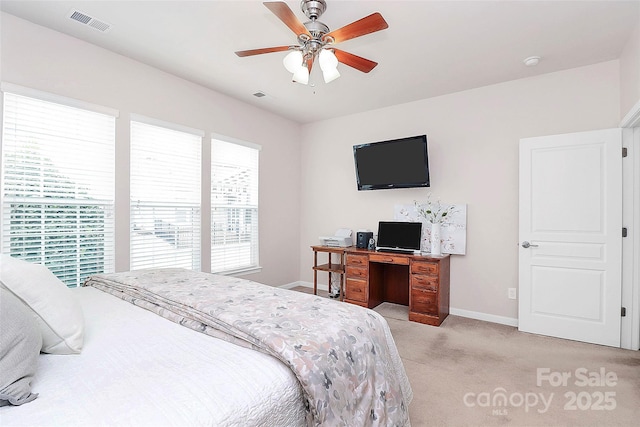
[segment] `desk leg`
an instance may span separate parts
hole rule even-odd
[[[344,274],[346,273],[346,271],[342,271],[344,272],[340,275],[340,301],[344,301],[344,282],[345,278]],[[340,255],[340,264],[344,270],[346,268],[344,260],[345,254],[343,251]]]
[[[328,278],[328,294],[331,299],[332,293],[332,271],[331,273],[332,265],[332,254],[330,251],[328,254],[328,265],[329,271],[327,272]]]
[[[317,267],[317,256],[318,256],[316,251],[314,251],[314,280],[313,294],[316,295],[317,295],[317,270],[315,267]]]

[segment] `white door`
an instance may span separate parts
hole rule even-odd
[[[620,128],[596,131],[522,139],[520,143],[519,200],[519,330],[527,332],[616,347],[620,347],[621,302],[622,198],[622,134]]]

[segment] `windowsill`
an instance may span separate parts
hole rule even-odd
[[[262,268],[261,266],[256,266],[258,267],[254,267],[243,269],[226,271],[224,272],[215,273],[213,274],[218,274],[230,276],[240,276],[257,273],[261,272]]]

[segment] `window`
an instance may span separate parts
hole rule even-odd
[[[117,111],[103,107],[2,82],[3,100],[3,126],[0,166],[0,249],[12,256],[45,265],[69,287],[79,286],[90,275],[115,271],[114,258],[129,262],[129,268],[180,267],[199,271],[202,267],[202,245],[211,245],[211,272],[230,274],[259,269],[258,224],[258,171],[260,146],[217,136],[211,139],[211,159],[201,157],[204,132],[132,114],[130,125],[130,153],[115,160]],[[121,245],[120,250],[129,251],[129,257],[118,253],[115,242],[114,221],[116,216],[126,212],[125,206],[115,210],[115,174],[128,164],[130,168],[130,197],[129,202],[130,246]],[[206,215],[210,213],[211,227],[205,222],[207,236],[202,240],[202,202],[209,203],[209,190],[212,204],[205,207]],[[202,189],[202,179],[210,175],[212,180]]]
[[[211,256],[212,272],[229,272],[247,270],[258,267],[258,171],[259,146],[232,143],[212,138],[211,187]]]
[[[131,159],[130,196],[131,252],[130,265],[132,270],[144,268],[161,267],[178,267],[200,271],[200,243],[201,151],[202,135],[198,135],[196,131],[191,132],[170,124],[155,125],[156,121],[149,119],[131,122]]]
[[[4,86],[4,113],[2,155],[2,225],[0,238],[3,252],[27,261],[44,264],[69,287],[79,286],[87,277],[93,274],[113,271],[114,245],[114,187],[115,112],[101,108],[76,108],[79,102],[26,90],[30,94],[42,95],[33,97],[11,92]]]

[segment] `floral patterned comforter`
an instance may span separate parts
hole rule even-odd
[[[180,269],[149,269],[120,273],[96,275],[89,278],[82,286],[91,286],[114,295],[192,329],[267,353],[279,359],[292,369],[301,385],[308,403],[308,425],[313,426],[409,426],[408,406],[412,398],[410,385],[387,323],[378,313],[353,305],[311,295],[268,286],[244,279]]]

